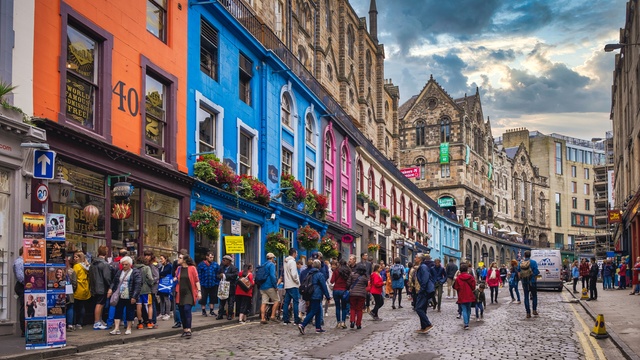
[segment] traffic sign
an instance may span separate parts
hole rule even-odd
[[[49,190],[46,184],[39,184],[36,189],[36,196],[38,201],[42,203],[44,203],[48,200],[49,196]]]
[[[46,150],[35,150],[34,154],[34,158],[33,177],[39,179],[53,179],[54,177],[55,160],[56,154],[54,151]]]

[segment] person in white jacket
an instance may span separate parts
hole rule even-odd
[[[292,247],[289,251],[289,256],[284,261],[283,271],[284,273],[284,280],[285,296],[283,306],[283,322],[285,325],[290,324],[290,319],[289,306],[292,301],[293,303],[294,324],[302,323],[299,314],[299,301],[300,295],[299,291],[300,283],[300,278],[298,272],[297,264],[296,260],[297,256],[297,250]]]

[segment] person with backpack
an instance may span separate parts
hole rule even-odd
[[[300,294],[299,296],[300,278],[298,272],[296,259],[298,254],[296,248],[291,248],[289,251],[289,255],[284,261],[284,284],[285,294],[283,306],[283,324],[290,324],[289,304],[293,301],[293,315],[295,324],[299,324],[301,321],[299,314],[299,302]]]
[[[153,329],[154,327],[151,321],[153,315],[152,292],[152,287],[154,283],[153,275],[150,268],[146,262],[145,256],[141,256],[136,259],[136,263],[133,269],[137,269],[140,273],[142,281],[140,295],[137,299],[136,308],[138,322],[137,329],[143,329],[146,327],[149,329]]]
[[[103,245],[98,247],[98,256],[94,258],[91,266],[89,270],[91,295],[95,299],[94,318],[93,330],[103,330],[107,329],[107,325],[102,321],[103,309],[107,302],[106,295],[111,286],[112,279],[111,274],[111,270],[106,261],[106,257],[108,248]]]
[[[501,283],[501,279],[500,275],[499,270],[496,262],[492,262],[488,271],[487,270],[486,284],[490,287],[491,304],[498,303],[498,295],[499,287]]]
[[[404,282],[404,278],[406,273],[404,268],[401,264],[401,260],[399,256],[394,259],[394,264],[390,270],[390,278],[391,276],[393,294],[392,301],[392,309],[396,309],[395,303],[398,298],[398,308],[402,308],[401,304],[402,298],[402,291],[405,285]]]
[[[412,308],[415,310],[415,305],[417,294],[420,289],[419,284],[416,280],[416,273],[422,261],[422,257],[417,255],[416,255],[414,259],[413,267],[411,269],[408,276],[409,278],[408,282],[412,300],[411,303]]]
[[[447,284],[447,299],[455,298],[457,296],[456,293],[455,289],[453,289],[454,277],[458,270],[458,266],[456,265],[455,260],[454,258],[450,258],[449,261],[448,265],[446,266]],[[453,297],[451,294],[453,291]]]
[[[478,286],[474,291],[475,303],[474,302],[475,308],[476,322],[483,320],[484,312],[485,307],[486,309],[486,297],[484,291],[486,286],[484,282],[481,282]]]
[[[256,269],[256,283],[259,285],[261,297],[261,324],[268,324],[268,321],[278,322],[276,316],[279,304],[279,298],[277,292],[277,284],[278,284],[275,267],[275,255],[272,253],[267,253],[266,258],[267,259],[265,263]],[[270,316],[266,312],[268,303],[273,304],[272,308],[272,312]]]
[[[213,309],[218,302],[218,296],[217,296],[220,280],[217,276],[219,269],[219,265],[214,259],[214,254],[211,252],[207,252],[205,259],[199,263],[197,267],[198,275],[202,289],[202,297],[200,301],[202,316],[206,317],[207,315],[217,316]],[[207,314],[206,306],[208,302],[209,306],[209,314]]]
[[[517,303],[515,304],[521,304],[520,296],[518,288],[519,278],[517,270],[518,264],[517,260],[511,260],[510,266],[511,265],[509,281],[509,290],[512,301]],[[514,296],[514,291],[517,297],[517,302]]]
[[[352,286],[351,281],[351,269],[347,266],[347,262],[343,259],[339,261],[339,266],[333,271],[330,283],[333,284],[333,297],[335,304],[336,315],[337,323],[336,328],[346,329],[346,319],[348,306],[347,306],[349,297],[351,296],[350,291]],[[345,292],[348,292],[347,298],[345,298]]]
[[[441,307],[443,292],[443,286],[446,281],[447,277],[445,269],[441,265],[441,261],[439,258],[435,260],[435,265],[433,269],[434,282],[435,282],[434,308],[439,312],[441,311]]]
[[[430,297],[435,293],[435,285],[432,277],[431,272],[426,263],[430,259],[429,255],[422,256],[420,253],[416,258],[422,258],[415,275],[415,285],[416,290],[415,311],[417,312],[420,319],[420,329],[415,331],[418,333],[426,333],[434,328],[427,315],[427,310]]]
[[[323,333],[326,331],[322,327],[323,315],[321,303],[324,296],[327,300],[332,300],[326,285],[326,279],[320,270],[322,262],[317,259],[312,262],[312,267],[304,281],[301,287],[303,297],[305,301],[309,301],[308,313],[302,323],[298,325],[299,332],[303,335],[305,334],[305,328],[315,316],[315,323],[316,333]]]
[[[527,314],[525,318],[531,318],[531,314],[530,297],[532,302],[533,315],[538,316],[537,305],[537,277],[540,273],[537,262],[531,258],[531,251],[527,249],[524,253],[524,257],[520,262],[518,266],[518,275],[522,283],[524,294],[525,309]]]
[[[598,295],[597,290],[597,286],[596,286],[599,273],[599,267],[597,262],[596,261],[595,257],[591,257],[591,267],[589,273],[589,278],[590,282],[589,287],[590,297],[586,300],[589,301],[596,301]]]
[[[460,312],[461,310],[465,330],[469,329],[470,316],[472,303],[476,302],[476,298],[474,294],[474,291],[476,287],[476,281],[473,275],[469,274],[468,270],[468,266],[465,262],[460,265],[459,273],[455,280],[454,287],[458,294],[458,298],[457,303],[460,307]]]

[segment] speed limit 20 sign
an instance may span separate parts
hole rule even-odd
[[[39,202],[44,203],[48,200],[49,196],[49,190],[46,184],[39,184],[36,189],[36,197]]]

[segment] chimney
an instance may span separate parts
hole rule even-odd
[[[377,42],[378,40],[377,33],[377,15],[378,13],[376,4],[376,0],[371,0],[370,4],[369,17],[370,28],[369,30],[370,34],[376,41]]]

